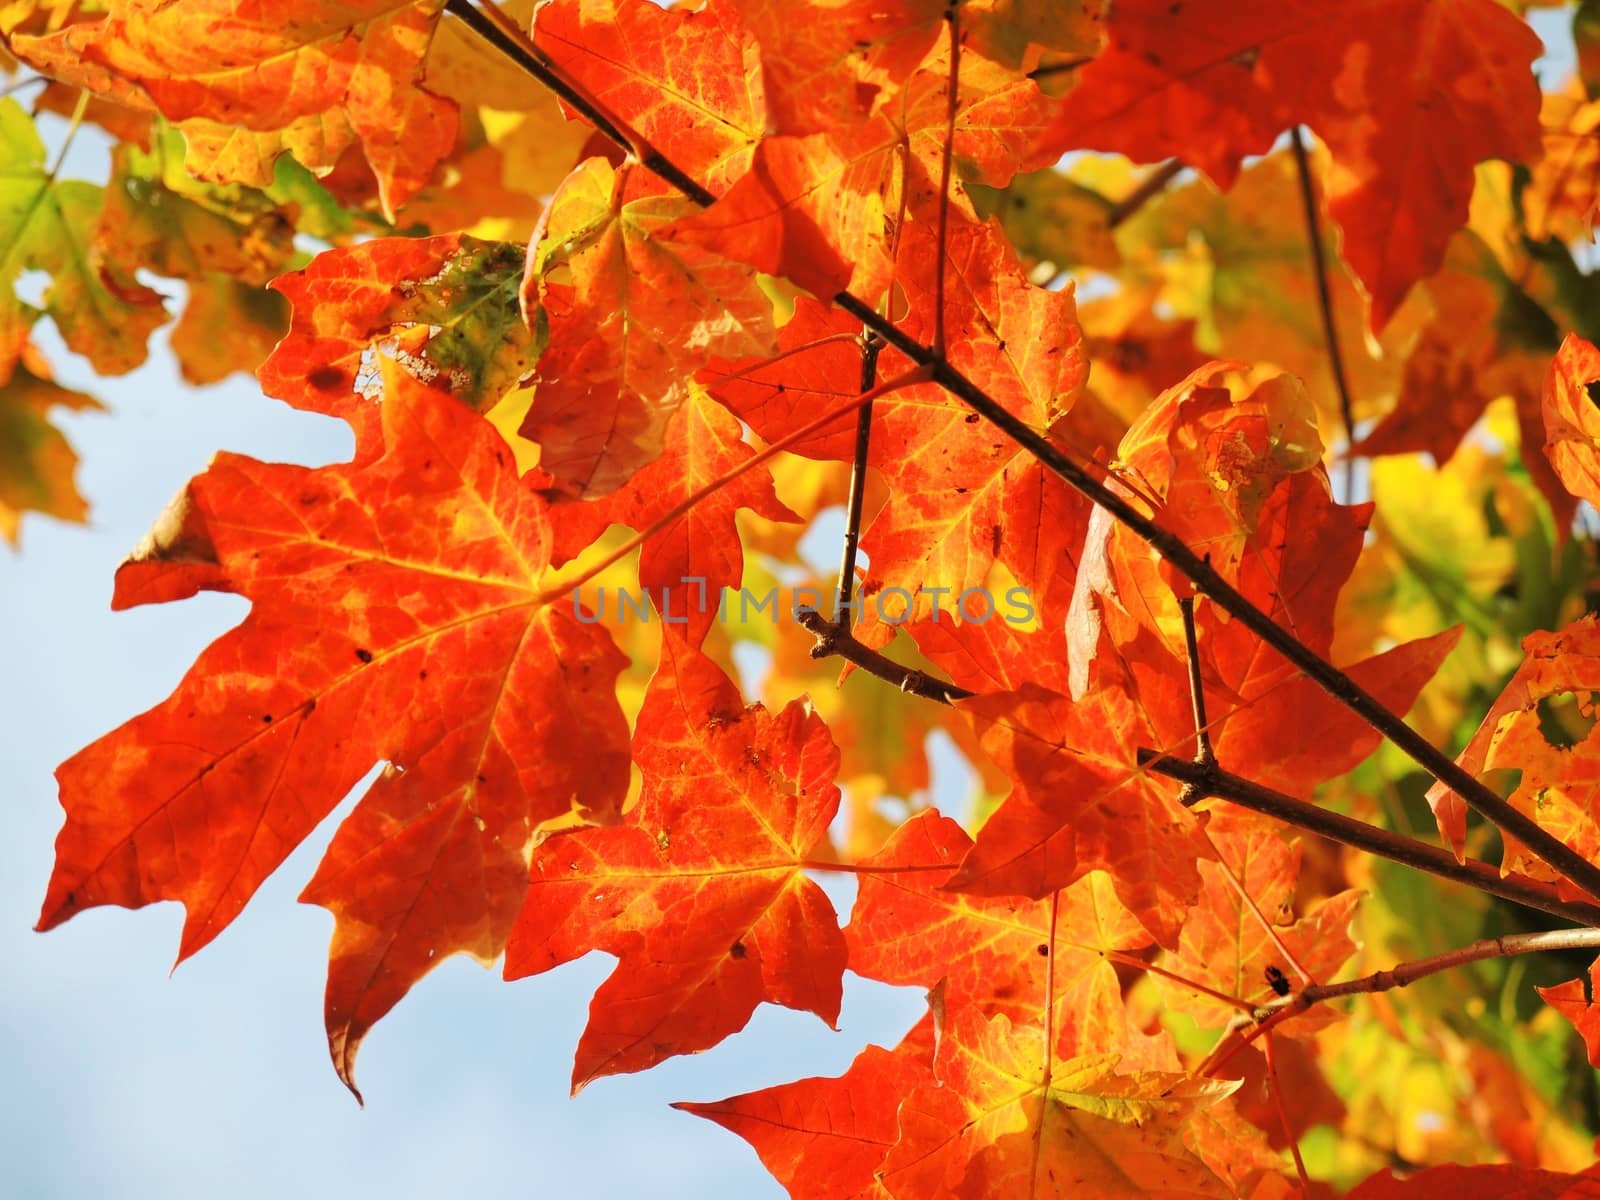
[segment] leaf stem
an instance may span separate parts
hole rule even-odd
[[[1185,783],[1194,783],[1204,795],[1218,797],[1336,841],[1528,907],[1539,909],[1588,926],[1600,926],[1600,906],[1560,899],[1550,887],[1531,880],[1512,877],[1502,878],[1497,868],[1475,860],[1460,862],[1445,850],[1305,802],[1216,767],[1184,762],[1152,749],[1141,748],[1136,753],[1141,767]]]
[[[1296,125],[1290,132],[1313,267],[1324,340],[1339,401],[1341,418],[1346,435],[1345,481],[1347,502],[1354,502],[1354,459],[1355,427],[1352,398],[1338,337],[1317,201],[1308,155],[1300,125]]]

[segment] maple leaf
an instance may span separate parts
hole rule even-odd
[[[1597,968],[1600,964],[1599,960],[1590,967],[1587,984],[1581,977],[1552,986],[1536,988],[1542,999],[1566,1018],[1582,1036],[1591,1066],[1600,1067],[1600,1014],[1593,1000]]]
[[[874,304],[889,286],[898,254],[894,233],[908,210],[913,221],[931,218],[947,146],[956,177],[997,187],[1006,185],[1017,171],[1038,169],[1053,157],[1028,151],[1030,131],[1042,127],[1047,101],[1036,85],[979,58],[964,61],[952,126],[949,100],[950,74],[948,50],[933,54],[895,91],[893,103],[871,117],[834,131],[800,136],[770,136],[757,147],[751,169],[711,208],[675,223],[662,236],[708,247],[769,274],[785,276],[821,299],[846,289]],[[949,199],[952,208],[970,220],[974,215],[968,199],[958,192]]]
[[[1458,1200],[1590,1200],[1600,1194],[1600,1169],[1595,1168],[1579,1173],[1569,1173],[1517,1165],[1479,1165],[1475,1166],[1434,1166],[1399,1180],[1388,1167],[1378,1172],[1348,1194],[1350,1200],[1420,1200],[1424,1197],[1448,1195]]]
[[[673,1107],[713,1121],[750,1142],[774,1177],[788,1189],[792,1200],[884,1200],[888,1195],[875,1173],[897,1138],[897,1111],[901,1099],[917,1087],[932,1083],[933,1042],[931,1018],[925,1018],[892,1050],[869,1044],[838,1078],[809,1078],[710,1103],[678,1102]]]
[[[1521,770],[1521,779],[1509,802],[1587,859],[1600,858],[1600,774],[1595,765],[1600,754],[1600,728],[1589,729],[1569,747],[1550,743],[1542,707],[1548,702],[1571,694],[1581,715],[1593,719],[1594,694],[1600,691],[1600,622],[1592,613],[1556,632],[1535,631],[1523,640],[1524,659],[1456,760],[1474,774],[1503,767]],[[1443,783],[1435,783],[1427,795],[1444,839],[1463,857],[1466,809],[1460,797]],[[1515,871],[1542,879],[1551,879],[1551,869],[1508,836],[1502,872]]]
[[[46,170],[46,148],[24,111],[11,98],[0,98],[0,289],[0,338],[11,345],[38,313],[14,294],[17,277],[25,270],[42,270],[52,277],[42,303],[69,348],[85,356],[100,374],[123,374],[145,361],[147,335],[169,319],[160,296],[127,273],[103,263],[93,247],[104,189],[81,181],[58,181],[55,169]]]
[[[1222,808],[1211,814],[1205,831],[1220,858],[1199,863],[1202,899],[1185,920],[1178,950],[1163,963],[1178,976],[1250,1005],[1259,1005],[1275,995],[1266,974],[1273,966],[1286,975],[1302,967],[1314,981],[1331,977],[1357,949],[1347,930],[1360,892],[1345,891],[1320,903],[1311,914],[1294,919],[1294,891],[1300,872],[1301,846],[1286,842],[1274,825],[1252,814]],[[1190,1016],[1204,1028],[1222,1028],[1239,1015],[1239,1008],[1163,975],[1155,981],[1173,1008]],[[1296,1027],[1275,1026],[1275,1032]]]
[[[179,960],[207,945],[237,914],[264,880],[377,762],[389,764],[341,826],[303,897],[336,916],[326,1007],[330,1049],[347,1084],[362,1035],[429,969],[456,951],[491,960],[499,954],[527,886],[527,848],[538,825],[578,807],[596,819],[616,819],[627,784],[626,726],[611,690],[624,661],[604,631],[582,622],[543,588],[551,538],[547,505],[517,481],[508,447],[471,411],[391,369],[381,407],[383,454],[353,463],[308,470],[221,454],[187,493],[216,567],[208,583],[246,596],[253,605],[244,622],[205,650],[171,698],[73,756],[57,772],[67,819],[38,927],[49,929],[88,907],[179,899],[187,910]],[[173,568],[192,582],[187,562]]]
[[[864,530],[861,543],[872,559],[863,595],[903,591],[915,617],[932,614],[944,588],[946,618],[962,590],[982,586],[997,559],[1034,592],[1070,594],[1075,551],[1087,518],[1087,505],[1028,454],[977,422],[970,410],[933,384],[902,388],[874,402],[870,463],[884,473],[891,499]],[[1051,293],[1027,283],[993,221],[980,224],[959,223],[950,230],[947,289],[948,359],[971,377],[983,378],[999,403],[1037,428],[1048,428],[1068,412],[1087,375],[1071,288]],[[717,363],[701,375],[708,387],[766,440],[777,440],[814,419],[821,406],[857,392],[860,357],[836,335],[858,332],[849,319],[803,300],[779,337],[780,349],[791,352],[831,337],[835,343],[780,357],[770,365],[749,362]],[[936,293],[930,229],[912,227],[902,241],[900,287],[920,313]],[[854,435],[846,421],[790,446],[795,454],[849,460]],[[890,348],[880,357],[880,374],[892,378],[910,365]],[[904,325],[914,338],[931,334],[929,318],[913,316]]]
[[[602,158],[589,158],[568,177],[547,210],[524,285],[525,307],[548,321],[549,343],[539,360],[537,391],[520,433],[541,446],[540,468],[578,495],[595,496],[612,491],[661,453],[668,421],[687,396],[686,377],[713,355],[766,354],[773,338],[771,304],[751,269],[705,249],[662,240],[660,229],[689,207],[689,202],[649,174],[628,166],[619,171]]]
[[[1568,334],[1545,375],[1541,406],[1545,436],[1544,450],[1561,481],[1574,497],[1595,504],[1600,501],[1600,405],[1595,398],[1600,392],[1600,350],[1582,338]]]
[[[838,755],[822,723],[802,700],[775,714],[742,703],[737,687],[711,661],[668,636],[637,723],[633,757],[644,776],[643,791],[620,828],[591,828],[557,834],[534,850],[527,899],[508,944],[505,971],[510,980],[541,972],[600,948],[619,957],[618,967],[595,994],[573,1069],[574,1091],[601,1075],[643,1070],[670,1056],[704,1050],[742,1028],[762,1000],[816,1013],[831,1025],[839,1013],[846,950],[831,904],[804,870],[838,807]]]
[[[1175,944],[1184,915],[1199,893],[1198,860],[1213,856],[1196,815],[1178,803],[1170,786],[1134,766],[1134,747],[1154,741],[1140,712],[1124,693],[1104,688],[1080,703],[1031,685],[1016,692],[977,697],[961,704],[981,729],[984,752],[1012,779],[1013,791],[980,830],[974,846],[949,884],[978,894],[1044,896],[1098,869],[1109,873],[1119,899],[1161,944]]]
[[[777,499],[769,470],[752,470],[723,485],[647,538],[641,550],[639,578],[665,622],[681,626],[685,641],[699,647],[721,610],[723,589],[738,589],[744,577],[744,552],[735,521],[736,510],[746,509],[773,521],[800,522],[800,518]],[[591,543],[611,523],[620,523],[645,532],[700,490],[729,475],[756,452],[742,441],[739,422],[698,387],[692,387],[687,401],[677,411],[669,424],[663,456],[635,472],[623,488],[591,503],[565,506],[557,511],[558,539],[563,559]]]
[[[39,511],[63,520],[81,522],[86,519],[87,507],[73,480],[78,459],[66,439],[49,420],[52,409],[97,410],[102,406],[89,395],[62,387],[52,380],[48,365],[37,349],[25,342],[5,363],[0,382],[0,534],[16,548],[22,512]]]
[[[1529,69],[1541,46],[1528,27],[1491,0],[1365,0],[1328,7],[1305,0],[1189,0],[1174,10],[1165,0],[1133,0],[1113,6],[1107,24],[1111,47],[1084,70],[1041,143],[1054,152],[1083,147],[1119,151],[1145,162],[1179,155],[1227,187],[1244,156],[1264,153],[1281,130],[1298,123],[1308,123],[1332,150],[1328,210],[1343,230],[1342,253],[1369,293],[1373,331],[1385,326],[1411,285],[1440,266],[1448,236],[1466,220],[1475,162],[1495,157],[1530,162],[1538,158],[1538,87]]]
[[[1183,1144],[1184,1125],[1192,1115],[1228,1095],[1238,1085],[1155,1071],[1118,1074],[1116,1055],[1067,1056],[1052,1046],[1047,1029],[1015,1025],[1004,1014],[986,1018],[971,1008],[959,1011],[941,1037],[935,1063],[939,1085],[920,1087],[905,1098],[900,1111],[900,1138],[885,1159],[879,1175],[891,1196],[970,1200],[997,1195],[1070,1195],[1096,1198],[1160,1196],[1189,1198],[1233,1196],[1232,1190]]]
[[[1005,1013],[1018,1025],[1039,1021],[1047,1009],[1066,1053],[1115,1051],[1131,1066],[1175,1070],[1176,1056],[1166,1037],[1148,1038],[1130,1024],[1115,971],[1105,952],[1137,949],[1150,945],[1149,933],[1115,895],[1111,880],[1102,872],[1092,872],[1050,898],[1030,901],[1013,896],[970,896],[943,889],[973,845],[955,821],[927,811],[902,824],[879,853],[861,864],[859,891],[846,934],[852,971],[897,985],[942,986],[942,1000],[948,1012],[974,1006],[986,1014]]]
[[[423,185],[454,144],[457,124],[456,106],[417,85],[443,1],[349,0],[336,4],[297,0],[265,10],[240,0],[110,0],[103,19],[78,21],[43,36],[13,36],[12,46],[25,61],[102,93],[119,87],[121,96],[153,105],[171,120],[203,122],[219,138],[240,137],[252,147],[233,167],[214,149],[210,154],[214,172],[262,184],[271,179],[264,166],[286,149],[315,171],[331,169],[351,135],[358,138],[377,178],[380,196],[387,215]]]
[[[556,0],[540,7],[535,26],[535,42],[614,117],[619,118],[714,195],[720,195],[748,170],[754,149],[766,132],[767,116],[758,49],[731,4],[716,0],[697,11],[665,9],[646,0]]]
[[[379,350],[388,350],[414,375],[476,407],[490,407],[529,370],[536,353],[534,335],[522,318],[517,299],[524,258],[521,247],[452,234],[428,238],[383,238],[322,253],[304,269],[276,279],[272,286],[294,306],[288,332],[257,373],[264,391],[299,408],[346,417],[367,407],[366,395],[376,389]]]

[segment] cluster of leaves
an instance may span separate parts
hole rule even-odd
[[[350,1087],[361,1039],[441,959],[464,951],[522,978],[600,949],[616,957],[575,1055],[573,1086],[711,1047],[766,1001],[837,1020],[844,972],[928,990],[929,1014],[893,1048],[867,1047],[846,1074],[685,1107],[742,1135],[795,1197],[1292,1196],[1312,1172],[1360,1196],[1588,1194],[1587,1090],[1557,1012],[1577,1025],[1600,1064],[1600,1019],[1568,963],[1538,959],[1547,1008],[1498,957],[1557,944],[1495,894],[1580,923],[1561,946],[1599,946],[1600,799],[1594,783],[1600,626],[1584,615],[1593,543],[1568,532],[1581,502],[1600,505],[1600,286],[1575,257],[1600,200],[1593,6],[1578,13],[1580,78],[1541,97],[1530,27],[1496,0],[1071,0],[711,0],[693,11],[632,0],[244,4],[238,0],[9,0],[0,31],[41,117],[98,126],[115,146],[107,187],[66,180],[19,102],[1,99],[0,528],[14,540],[21,510],[82,514],[51,406],[94,403],[55,385],[30,335],[41,316],[101,374],[130,370],[168,309],[140,274],[181,281],[188,299],[171,344],[193,382],[253,369],[267,394],[351,425],[353,460],[315,470],[220,454],[117,572],[118,607],[226,590],[251,603],[163,703],[82,750],[57,771],[66,817],[40,928],[97,905],[184,904],[181,958],[203,948],[376,765],[301,898],[335,915],[325,1013],[333,1065]],[[714,597],[778,580],[851,599],[843,618],[734,624]],[[945,731],[981,771],[986,793],[963,824],[929,806],[926,735]],[[805,522],[835,503],[848,511],[842,578],[815,580],[797,552]],[[1338,502],[1326,446],[1370,462],[1371,503]],[[1493,1003],[1466,1006],[1420,977],[1464,962]],[[605,590],[648,593],[655,621],[603,621]],[[846,924],[812,876],[834,869],[859,881]],[[763,644],[773,669],[748,700],[733,651]],[[1031,616],[1013,621],[951,602],[1021,592]],[[1326,999],[1416,985],[1338,1015]],[[1509,768],[1522,774],[1506,801],[1474,780]],[[1483,936],[1499,941],[1435,964],[1424,956]],[[33,270],[51,281],[37,305],[15,294]],[[1410,835],[1434,817],[1449,854]],[[1427,746],[1465,742],[1460,771]]]

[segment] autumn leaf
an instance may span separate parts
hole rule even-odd
[[[730,480],[648,537],[641,551],[639,578],[664,622],[680,625],[687,643],[699,646],[725,606],[724,589],[738,590],[744,579],[744,553],[735,519],[737,510],[746,509],[770,520],[798,522],[800,518],[777,499],[769,471],[757,468]],[[561,558],[591,543],[609,525],[617,522],[644,533],[704,488],[727,478],[755,453],[742,439],[738,421],[696,386],[670,421],[662,457],[637,471],[622,489],[591,503],[565,506],[556,513]]]
[[[1046,1029],[1015,1025],[1004,1015],[987,1018],[965,1008],[941,1038],[935,1065],[940,1085],[920,1087],[906,1098],[900,1112],[900,1138],[885,1160],[880,1175],[891,1197],[977,1198],[1002,1195],[1068,1195],[1090,1197],[1229,1197],[1233,1192],[1182,1143],[1184,1124],[1195,1114],[1233,1092],[1235,1084],[1152,1071],[1118,1074],[1115,1055],[1065,1056],[1053,1049]]]
[[[1524,659],[1456,760],[1473,774],[1507,768],[1521,770],[1520,782],[1510,797],[1511,804],[1586,858],[1600,857],[1600,774],[1594,765],[1600,758],[1600,735],[1591,727],[1579,735],[1564,735],[1559,724],[1549,725],[1554,707],[1568,697],[1587,727],[1593,720],[1594,693],[1600,692],[1600,623],[1590,614],[1556,632],[1536,632],[1523,639]],[[1465,839],[1465,809],[1460,797],[1443,783],[1435,783],[1427,795],[1443,836],[1461,857]],[[1545,880],[1551,878],[1551,869],[1509,836],[1502,872],[1515,871]]]
[[[665,9],[646,0],[559,0],[539,7],[534,41],[598,102],[715,195],[721,195],[748,170],[754,149],[766,132],[767,116],[759,49],[730,4],[717,0],[698,11]]]
[[[661,239],[660,229],[687,208],[687,201],[647,174],[629,166],[617,171],[603,158],[590,158],[567,178],[546,212],[524,286],[524,306],[548,323],[549,342],[539,360],[536,394],[520,433],[541,446],[540,468],[578,496],[598,496],[617,489],[632,473],[660,456],[670,417],[688,398],[684,379],[710,357],[767,353],[773,336],[770,298],[759,287],[754,272],[713,252]]]
[[[290,329],[258,371],[263,390],[297,407],[341,417],[363,409],[378,380],[378,351],[387,351],[419,379],[453,394],[472,407],[489,408],[529,370],[536,353],[534,336],[522,318],[517,299],[524,259],[520,247],[456,234],[429,238],[382,238],[320,254],[308,267],[275,280],[273,285],[293,306]]]
[[[1108,951],[1138,950],[1151,944],[1148,932],[1116,897],[1110,878],[1100,871],[1088,874],[1060,892],[1042,900],[964,894],[944,889],[973,845],[955,821],[927,811],[903,823],[880,852],[862,864],[857,899],[846,933],[852,971],[897,985],[940,986],[947,1011],[973,1007],[987,1014],[1006,1014],[1017,1024],[1042,1021],[1048,1011],[1067,1053],[1116,1051],[1126,1064],[1154,1069],[1174,1069],[1178,1061],[1165,1037],[1148,1037],[1131,1025]]]
[[[376,763],[388,765],[341,826],[303,897],[335,914],[326,1015],[334,1063],[348,1084],[361,1037],[428,970],[454,952],[497,958],[526,890],[526,849],[538,826],[578,808],[598,819],[616,819],[627,784],[626,727],[611,690],[623,660],[604,632],[577,619],[563,597],[544,592],[550,536],[546,503],[518,483],[502,439],[473,412],[391,369],[381,407],[384,453],[367,461],[308,470],[222,454],[188,491],[220,570],[215,583],[252,601],[246,620],[207,648],[170,699],[75,755],[58,773],[67,820],[38,927],[49,929],[88,907],[179,899],[187,910],[179,960],[204,947],[234,919],[260,884]]]
[[[1080,704],[1032,685],[1017,692],[977,697],[962,705],[981,730],[984,750],[1012,780],[1013,791],[982,829],[950,885],[975,894],[1045,896],[1098,869],[1108,872],[1119,898],[1160,944],[1174,944],[1185,914],[1199,892],[1198,860],[1213,856],[1196,816],[1177,802],[1173,787],[1135,766],[1133,748],[1154,740],[1135,704],[1117,690],[1104,689]]]
[[[18,547],[21,514],[31,510],[69,521],[84,522],[88,509],[73,480],[78,459],[67,440],[49,419],[54,409],[96,410],[102,407],[91,396],[55,384],[42,354],[26,343],[5,366],[7,376],[0,383],[0,533],[14,548]]]
[[[1590,1065],[1600,1067],[1600,1013],[1596,1012],[1593,996],[1596,979],[1596,967],[1592,963],[1586,983],[1584,978],[1573,979],[1554,986],[1537,988],[1541,998],[1570,1022],[1583,1038]]]
[[[644,777],[643,792],[620,828],[578,830],[555,835],[534,850],[527,899],[507,948],[506,977],[514,979],[545,971],[599,948],[619,957],[618,967],[596,993],[573,1068],[574,1091],[603,1075],[642,1070],[670,1056],[704,1050],[742,1028],[762,1000],[816,1013],[831,1025],[838,1017],[846,949],[832,906],[804,869],[838,807],[837,755],[826,729],[802,700],[775,714],[743,703],[734,684],[712,662],[669,637],[637,723],[633,756]]]
[[[1492,0],[1368,0],[1331,6],[1297,3],[1190,0],[1174,9],[1164,0],[1115,4],[1107,25],[1111,47],[1084,70],[1075,89],[1066,97],[1041,145],[1055,152],[1084,147],[1121,152],[1147,163],[1175,155],[1204,170],[1224,188],[1232,184],[1242,157],[1265,153],[1281,130],[1301,122],[1309,125],[1333,152],[1327,211],[1343,230],[1342,253],[1368,291],[1372,329],[1381,332],[1413,283],[1438,269],[1450,234],[1466,221],[1475,163],[1495,157],[1530,163],[1538,158],[1538,90],[1529,67],[1541,48],[1536,35]]]
[[[17,277],[27,269],[48,272],[52,281],[43,298],[43,309],[54,321],[69,349],[86,356],[97,371],[112,375],[128,372],[145,360],[147,336],[169,319],[159,294],[135,281],[131,273],[102,263],[94,247],[95,229],[102,206],[103,189],[85,182],[57,180],[54,170],[46,170],[46,149],[29,119],[13,99],[0,99],[0,287],[0,334],[10,344],[39,314],[14,294]]]
[[[1545,375],[1541,406],[1546,439],[1544,449],[1561,481],[1575,497],[1593,504],[1600,502],[1600,405],[1595,398],[1600,392],[1600,351],[1582,338],[1568,334]]]
[[[262,167],[286,149],[314,171],[331,169],[347,141],[336,133],[331,143],[322,134],[343,125],[359,140],[377,178],[384,208],[390,213],[426,182],[453,144],[457,122],[456,106],[417,85],[442,4],[438,1],[357,0],[332,6],[301,0],[265,11],[239,0],[112,0],[103,19],[80,21],[39,37],[13,37],[12,46],[24,60],[104,91],[109,78],[174,121],[202,120],[217,136],[238,136],[254,142],[239,166],[222,168],[221,177],[266,182]]]
[[[1590,1200],[1600,1193],[1600,1176],[1595,1169],[1573,1174],[1524,1166],[1500,1165],[1435,1166],[1402,1179],[1396,1178],[1392,1170],[1385,1168],[1348,1194],[1351,1200],[1420,1200],[1424,1197],[1446,1195],[1462,1200]]]
[[[750,1142],[772,1175],[788,1189],[792,1200],[884,1200],[888,1195],[875,1173],[898,1136],[896,1116],[900,1100],[918,1086],[932,1083],[933,1040],[931,1019],[924,1019],[893,1051],[868,1044],[842,1076],[809,1078],[710,1103],[678,1102],[674,1107],[713,1121]]]

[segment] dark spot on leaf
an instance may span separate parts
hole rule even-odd
[[[964,422],[970,425],[975,424],[981,419],[979,413],[972,413],[964,418]]]
[[[1049,957],[1049,948],[1047,944],[1040,943],[1036,948],[1036,954],[1042,957]]]
[[[747,954],[746,948],[742,942],[736,941],[730,949],[730,954],[736,959],[744,959]]]
[[[262,716],[262,722],[265,724],[271,724],[274,718],[269,714],[267,714]]]
[[[346,372],[334,366],[328,365],[315,369],[307,375],[306,382],[311,387],[318,390],[350,389],[354,379]]]
[[[356,657],[364,664],[371,663],[374,657],[370,650],[363,648],[358,648],[355,652]]]
[[[1265,970],[1265,978],[1267,983],[1277,996],[1287,996],[1291,989],[1289,981],[1281,969],[1274,965],[1269,965]]]

